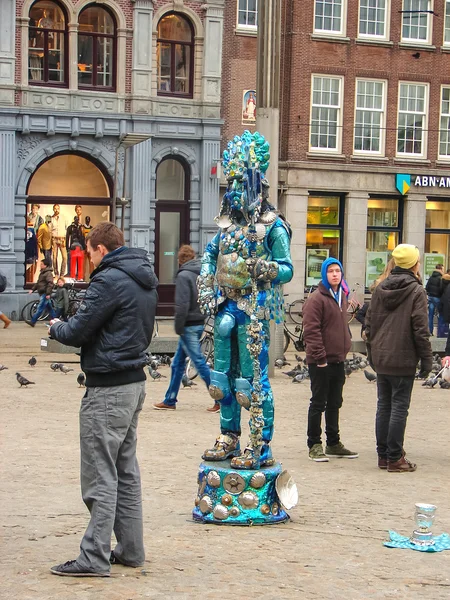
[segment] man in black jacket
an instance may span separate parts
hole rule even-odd
[[[81,543],[79,558],[51,568],[52,574],[69,576],[110,576],[110,562],[136,567],[144,563],[144,557],[141,484],[136,454],[138,418],[145,398],[145,377],[146,351],[151,340],[157,301],[157,280],[144,250],[125,248],[123,234],[113,223],[103,222],[92,229],[87,238],[87,249],[95,267],[89,287],[77,313],[66,323],[54,321],[50,330],[50,336],[64,344],[81,348],[81,367],[86,375],[86,392],[82,400],[80,412],[81,482],[83,499],[91,514],[90,522]],[[113,529],[117,540],[116,548],[111,553],[111,537]]]
[[[175,301],[175,331],[180,337],[177,350],[171,365],[171,380],[163,402],[152,405],[157,410],[176,410],[177,397],[185,368],[186,358],[190,357],[208,389],[210,382],[210,370],[200,349],[200,339],[203,331],[204,317],[199,308],[198,302],[197,281],[201,268],[201,261],[196,257],[194,249],[188,245],[182,245],[178,253],[178,261],[180,266],[176,278]],[[207,410],[211,412],[217,412],[221,409],[217,402],[215,405]]]
[[[435,268],[432,273],[426,285],[426,290],[428,297],[428,314],[430,335],[433,335],[434,321],[435,313],[438,313],[438,334],[444,323],[443,319],[439,311],[440,299],[443,291],[442,286],[442,277],[444,273],[443,264],[436,264]]]

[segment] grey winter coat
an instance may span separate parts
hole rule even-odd
[[[199,308],[198,302],[197,279],[200,273],[201,265],[201,260],[197,258],[189,261],[180,266],[176,277],[175,304],[175,330],[178,335],[183,335],[185,326],[202,325],[204,322],[204,317]]]
[[[147,361],[146,352],[151,340],[158,297],[156,290],[158,282],[145,251],[138,249],[122,247],[107,254],[91,275],[90,285],[77,312],[67,323],[59,322],[53,325],[50,330],[51,337],[67,345],[81,348],[81,368],[86,373],[86,387],[123,385],[146,380],[143,368]]]

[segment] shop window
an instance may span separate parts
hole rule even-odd
[[[331,33],[337,35],[345,35],[346,25],[346,0],[315,0],[314,33]]]
[[[28,75],[29,83],[33,85],[40,85],[64,87],[67,85],[67,64],[68,48],[67,19],[61,6],[56,2],[48,0],[40,0],[33,4],[29,12]]]
[[[431,20],[433,12],[431,0],[403,0],[402,21],[402,31],[401,42],[420,44],[427,44],[431,43]]]
[[[386,82],[374,80],[360,80],[358,79],[356,83],[356,103],[355,122],[354,149],[355,153],[374,154],[380,155],[384,153],[384,133],[385,111],[385,92]]]
[[[176,13],[170,13],[161,18],[158,25],[157,52],[157,75],[158,95],[192,97],[193,91],[194,34],[192,24],[183,16]]]
[[[310,149],[313,151],[332,152],[336,152],[340,150],[341,139],[342,111],[342,92],[343,82],[342,78],[314,75],[312,79],[311,131],[310,132]]]
[[[311,195],[308,199],[307,228],[306,241],[306,274],[305,281],[307,287],[314,285],[318,285],[321,279],[320,273],[322,264],[327,257],[334,257],[340,259],[341,255],[342,241],[343,207],[344,202],[342,196]]]
[[[360,0],[359,7],[359,37],[379,39],[383,40],[387,39],[388,22],[390,10],[389,0]]]
[[[368,210],[366,254],[366,288],[370,289],[371,286],[384,270],[391,257],[392,252],[397,245],[401,242],[402,232],[401,230],[403,203],[402,199],[385,199],[371,198],[368,202]]]
[[[426,152],[427,109],[428,107],[428,84],[400,83],[399,90],[398,119],[397,142],[397,156],[405,156],[426,157]]]
[[[443,263],[446,269],[450,267],[450,202],[439,200],[428,200],[426,204],[426,220],[425,243],[425,250],[424,265],[428,263],[427,254],[440,256],[438,261]],[[432,273],[424,273],[426,277]]]
[[[238,29],[251,30],[256,31],[257,27],[257,18],[258,0],[238,0],[238,21],[237,25]]]
[[[60,275],[70,279],[88,281],[93,268],[85,249],[85,237],[97,223],[110,220],[110,186],[101,170],[88,159],[74,154],[56,156],[43,163],[35,172],[28,186],[26,249],[26,283],[31,283],[37,280],[40,260],[48,256],[52,261],[55,276]]]
[[[82,11],[79,18],[78,41],[78,80],[79,88],[96,89],[114,91],[115,85],[116,26],[113,17],[106,9],[94,5],[87,8]]]

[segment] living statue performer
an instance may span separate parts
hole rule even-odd
[[[202,259],[202,267],[198,282],[200,307],[205,314],[215,314],[214,347],[214,368],[211,372],[210,396],[220,403],[220,422],[221,432],[213,448],[206,450],[203,456],[204,461],[223,461],[232,456],[231,467],[237,469],[257,469],[275,464],[269,444],[272,440],[274,419],[273,396],[268,377],[269,323],[271,317],[280,322],[283,318],[282,293],[281,286],[292,279],[293,269],[290,253],[291,230],[288,224],[269,202],[269,185],[264,176],[269,164],[269,144],[261,134],[245,131],[241,137],[237,136],[231,141],[223,154],[223,169],[228,182],[217,221],[220,230],[207,246]],[[241,453],[240,447],[241,425],[241,406],[250,410],[250,442]]]

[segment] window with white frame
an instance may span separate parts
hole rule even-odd
[[[355,118],[354,141],[354,149],[355,153],[373,154],[384,155],[384,147],[385,99],[385,89],[386,85],[384,81],[372,80],[364,80],[358,79],[356,82],[356,103]]]
[[[440,123],[439,146],[439,158],[450,159],[450,87],[443,87],[441,91],[441,106]]]
[[[419,43],[425,44],[431,42],[431,26],[432,0],[403,0],[402,19],[402,42]]]
[[[327,32],[336,34],[337,35],[345,35],[345,16],[346,0],[315,0],[314,32],[319,33]]]
[[[444,44],[446,45],[450,45],[450,0],[446,0],[445,5],[444,31]]]
[[[400,83],[399,88],[398,118],[397,141],[397,155],[407,156],[425,157],[426,152],[427,104],[428,88],[427,84],[407,83]]]
[[[320,151],[340,151],[342,120],[342,89],[343,85],[342,78],[317,75],[313,75],[312,80],[311,126],[310,133],[310,146],[311,150]]]
[[[389,0],[360,0],[359,9],[359,36],[383,39],[387,39],[387,21],[389,13]]]
[[[257,29],[257,16],[258,0],[238,0],[238,28],[249,29]]]

